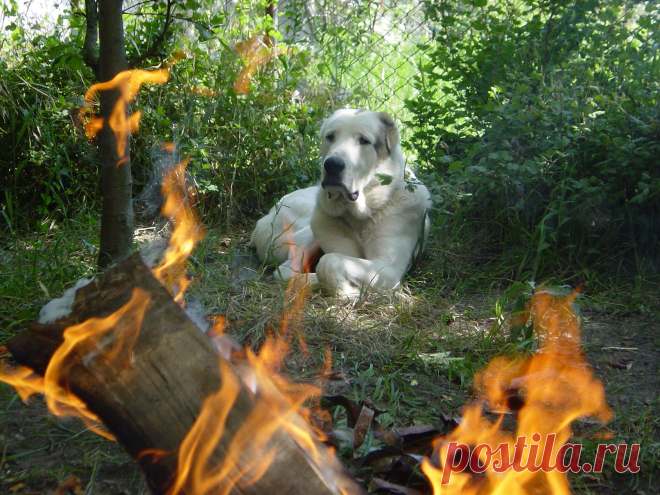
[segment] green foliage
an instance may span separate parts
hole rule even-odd
[[[637,270],[657,256],[660,227],[660,168],[656,165],[660,147],[658,95],[660,76],[657,35],[660,24],[660,6],[651,2],[645,6],[619,0],[539,2],[445,0],[441,2],[426,2],[428,20],[436,33],[414,83],[420,94],[408,102],[414,132],[409,146],[415,150],[433,189],[435,202],[440,212],[438,223],[451,230],[467,220],[488,230],[501,248],[500,257],[520,280],[560,273],[568,268],[581,268],[583,277],[589,278],[596,264],[604,261]],[[635,259],[636,265],[624,263],[623,259]]]
[[[71,207],[82,208],[95,202],[97,173],[91,165],[92,148],[76,125],[76,109],[82,102],[85,86],[80,76],[78,54],[66,45],[68,37],[58,41],[57,35],[28,37],[22,27],[9,25],[13,28],[11,35],[20,51],[15,51],[12,57],[3,57],[0,61],[0,187],[5,205],[0,211],[8,227],[13,230],[28,223],[40,229],[47,226],[54,215],[60,218],[69,217]]]
[[[189,169],[193,174],[207,212],[215,212],[218,218],[244,211],[252,211],[273,203],[282,193],[308,185],[315,180],[317,167],[316,124],[323,114],[317,108],[292,97],[303,66],[301,55],[282,54],[271,62],[271,66],[253,80],[254,91],[246,95],[237,95],[228,81],[233,82],[243,65],[233,51],[225,48],[214,61],[204,57],[193,56],[173,66],[171,82],[167,85],[149,90],[140,96],[143,113],[142,128],[149,131],[140,134],[134,141],[134,164],[136,174],[146,174],[151,168],[150,143],[174,140],[177,144],[180,154],[192,157]],[[214,96],[206,96],[193,88],[211,91]]]
[[[147,185],[163,156],[158,145],[173,140],[180,156],[192,157],[188,168],[207,221],[240,222],[243,215],[265,210],[283,193],[313,183],[318,177],[317,127],[320,120],[336,108],[349,105],[379,108],[398,91],[400,97],[413,95],[407,83],[415,69],[414,62],[422,19],[414,2],[369,3],[352,10],[339,1],[340,13],[321,1],[309,4],[293,1],[282,7],[281,34],[266,13],[267,0],[248,0],[219,8],[207,0],[175,1],[169,16],[175,19],[154,56],[142,62],[142,67],[171,60],[173,52],[186,53],[186,57],[171,67],[171,79],[165,86],[143,87],[130,110],[142,112],[140,130],[131,140],[131,159],[135,195]],[[98,176],[93,144],[85,140],[77,113],[86,89],[96,82],[91,70],[83,64],[83,48],[86,24],[82,10],[65,10],[53,26],[28,23],[19,17],[16,3],[11,0],[2,4],[6,28],[2,36],[0,150],[0,189],[6,200],[1,219],[12,229],[40,226],[69,217],[71,207],[86,206],[98,207]],[[128,60],[144,54],[161,35],[166,22],[167,2],[147,2],[126,6],[124,22]],[[268,35],[275,43],[270,61],[256,70],[248,94],[238,95],[232,86],[247,63],[236,48],[257,35]],[[406,29],[393,29],[402,22]]]
[[[329,108],[325,105],[314,105],[293,96],[309,58],[307,51],[276,47],[272,61],[256,73],[249,95],[238,96],[232,85],[244,65],[231,40],[246,41],[251,33],[274,32],[263,1],[241,3],[230,17],[228,12],[209,13],[208,5],[193,1],[176,5],[172,14],[179,20],[158,50],[164,55],[178,49],[188,56],[173,67],[171,81],[163,87],[144,87],[131,109],[143,111],[141,130],[132,140],[131,151],[136,194],[141,190],[154,170],[154,146],[175,140],[181,156],[191,156],[191,171],[207,210],[226,220],[240,210],[257,210],[273,202],[276,195],[312,182],[315,178],[316,138],[315,124]],[[51,221],[69,217],[71,207],[98,206],[98,173],[94,158],[94,146],[85,139],[77,114],[86,89],[96,82],[90,69],[83,65],[84,17],[68,10],[49,31],[35,24],[28,26],[17,15],[16,5],[3,6],[3,14],[14,21],[5,26],[0,64],[0,188],[5,204],[0,211],[2,220],[12,231],[34,225],[45,229]],[[125,18],[128,58],[133,58],[144,52],[163,29],[165,4],[141,4],[129,10]],[[195,26],[194,33],[186,32],[185,26]],[[213,96],[200,95],[199,88]],[[64,19],[70,24],[62,28]]]
[[[96,267],[95,262],[98,244],[98,216],[96,212],[86,208],[71,209],[67,221],[60,223],[52,220],[43,228],[36,229],[33,233],[5,238],[0,246],[0,261],[3,267],[0,280],[0,344],[3,344],[28,322],[37,318],[39,308],[52,299],[59,296],[77,280],[82,277],[92,277],[95,273]]]
[[[425,36],[422,11],[417,1],[384,0],[379,2],[347,2],[340,0],[334,2],[289,0],[283,10],[286,21],[281,28],[284,38],[288,41],[295,41],[309,48],[312,56],[306,80],[332,100],[333,107],[352,106],[386,111],[396,116],[407,114],[401,103],[415,93],[410,81],[417,71],[415,59],[420,50],[419,43]]]

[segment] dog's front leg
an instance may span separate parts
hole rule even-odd
[[[316,270],[319,281],[330,288],[338,290],[349,296],[359,295],[368,287],[378,291],[394,289],[399,285],[410,264],[414,251],[419,244],[422,234],[422,223],[414,216],[410,214],[410,218],[390,218],[382,220],[378,230],[363,238],[362,253],[355,255],[356,250],[348,251],[338,243],[346,244],[346,239],[339,236],[330,242],[330,249],[324,249],[327,254],[322,257]]]
[[[405,271],[381,260],[371,260],[334,253],[324,254],[316,268],[317,278],[324,286],[342,293],[347,296],[359,296],[368,288],[379,290],[387,290],[395,288],[400,283]]]
[[[305,285],[315,285],[318,281],[316,273],[309,273],[305,271],[301,271],[297,263],[295,267],[291,266],[294,260],[288,260],[277,267],[273,274],[274,279],[281,282],[287,282],[292,279],[301,278]]]
[[[292,279],[302,279],[306,285],[313,285],[319,282],[315,273],[310,273],[310,268],[314,259],[318,257],[319,252],[319,248],[318,244],[314,242],[308,247],[304,249],[294,245],[289,246],[289,255],[286,261],[285,261],[276,268],[273,275],[276,281],[288,282]]]

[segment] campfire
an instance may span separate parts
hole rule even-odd
[[[186,159],[169,171],[163,182],[164,214],[175,226],[161,264],[150,270],[136,254],[72,293],[69,313],[52,321],[33,322],[9,342],[0,363],[0,379],[16,388],[24,402],[34,393],[44,393],[49,408],[56,416],[75,415],[98,434],[120,442],[141,467],[152,490],[159,494],[363,494],[363,488],[352,478],[301,411],[306,403],[323,392],[315,386],[291,383],[279,374],[310,289],[301,278],[293,278],[288,291],[295,304],[284,316],[279,331],[270,337],[257,353],[240,347],[224,330],[222,317],[216,317],[214,328],[204,334],[185,312],[186,259],[206,233],[186,195],[185,174]],[[541,288],[534,295],[525,319],[532,319],[541,345],[533,357],[496,358],[474,381],[479,398],[466,408],[458,428],[436,440],[432,453],[421,462],[434,494],[481,493],[570,493],[563,463],[564,454],[578,446],[567,446],[572,434],[570,426],[575,419],[592,416],[603,423],[612,418],[601,383],[595,378],[581,351],[578,321],[570,306],[578,294],[560,298]],[[144,81],[166,82],[166,71],[151,75],[138,71],[120,75],[112,82],[128,89],[111,123],[120,143],[136,127],[139,115],[126,119],[124,107]],[[92,136],[103,124],[93,118],[86,129]],[[88,101],[104,86],[89,90]]]
[[[436,462],[424,460],[423,470],[430,480],[435,494],[484,493],[543,493],[561,495],[571,493],[565,474],[568,469],[578,473],[579,446],[566,446],[572,435],[570,424],[578,418],[594,417],[603,424],[614,417],[606,402],[602,383],[595,377],[582,352],[578,320],[571,306],[578,294],[577,290],[567,297],[556,297],[548,289],[538,288],[522,320],[533,319],[534,328],[540,342],[538,351],[530,359],[497,357],[475,379],[475,388],[480,394],[476,401],[465,408],[462,420],[455,430],[437,442],[432,457]],[[566,468],[563,462],[567,450],[572,450],[570,468]],[[515,421],[514,429],[506,428],[504,422],[511,417]]]

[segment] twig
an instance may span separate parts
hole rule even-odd
[[[167,7],[165,23],[162,31],[159,35],[154,41],[149,49],[145,52],[129,62],[128,65],[129,68],[133,68],[138,64],[148,58],[156,54],[160,45],[164,40],[166,36],[168,30],[173,21],[171,14],[173,0],[168,0]]]

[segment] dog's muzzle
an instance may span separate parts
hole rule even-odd
[[[346,167],[344,160],[342,158],[335,156],[327,157],[324,163],[325,177],[321,185],[322,187],[330,192],[333,190],[337,190],[343,194],[349,201],[356,201],[359,196],[359,191],[350,192],[346,185],[342,180],[342,175]]]

